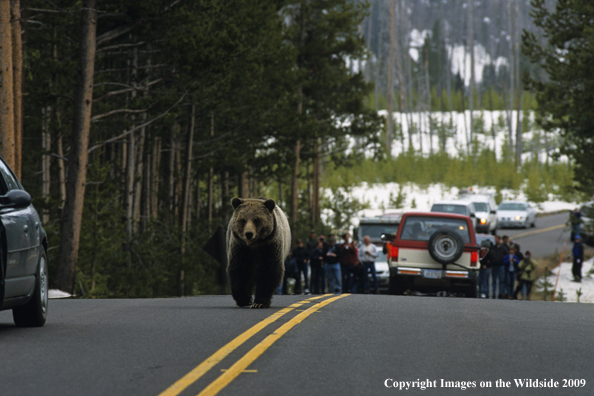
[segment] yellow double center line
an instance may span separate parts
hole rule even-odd
[[[231,341],[216,352],[195,368],[159,395],[160,396],[177,396],[196,381],[233,351],[261,330],[281,317],[292,310],[312,301],[329,295],[314,297],[291,305],[277,312],[258,323]],[[343,294],[338,296],[325,300],[313,306],[297,315],[292,319],[262,341],[253,348],[230,368],[221,375],[201,392],[198,396],[214,396],[232,381],[277,340],[283,335],[314,312],[336,300],[349,295]]]
[[[512,238],[516,239],[532,235],[538,234],[555,230],[563,228],[567,225],[563,224],[558,224],[560,225],[552,226],[547,228],[536,230],[526,232],[518,234],[511,236]]]

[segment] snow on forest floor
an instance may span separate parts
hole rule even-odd
[[[433,203],[439,200],[457,199],[461,190],[455,187],[450,188],[440,184],[431,184],[425,188],[412,184],[401,184],[396,183],[374,184],[362,183],[362,185],[352,188],[351,197],[369,205],[369,209],[365,209],[359,213],[359,217],[373,217],[388,212],[417,210],[420,211],[429,211]],[[578,205],[574,203],[553,200],[536,204],[538,213],[548,213],[573,209]],[[526,197],[521,191],[504,190],[500,191],[504,200],[516,200],[525,201]],[[477,193],[494,194],[495,188],[481,188],[475,185],[471,190]],[[399,209],[394,209],[393,203],[400,193],[403,199]]]
[[[554,285],[557,283],[556,292],[558,297],[560,289],[562,291],[566,302],[577,302],[578,298],[577,292],[580,291],[579,302],[584,303],[594,303],[594,258],[585,261],[582,266],[582,281],[579,283],[573,282],[572,267],[572,262],[565,262],[561,264],[561,266],[552,270],[552,274],[548,279],[549,282]],[[543,278],[536,283],[541,284]],[[542,291],[542,286],[537,289]]]

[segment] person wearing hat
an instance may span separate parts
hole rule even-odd
[[[572,273],[574,277],[574,282],[581,282],[582,277],[581,272],[582,265],[584,258],[584,249],[582,244],[580,240],[580,236],[576,235],[574,238],[574,244],[572,250],[573,260]]]

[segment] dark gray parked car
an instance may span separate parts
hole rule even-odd
[[[38,327],[43,326],[47,318],[48,296],[48,268],[46,252],[47,248],[47,239],[38,214],[31,202],[31,197],[23,188],[20,182],[4,161],[0,158],[0,310],[12,309],[15,325],[23,327]]]

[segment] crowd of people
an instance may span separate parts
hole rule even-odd
[[[334,234],[330,234],[327,240],[324,235],[318,236],[312,230],[305,244],[303,240],[299,239],[296,247],[285,260],[285,273],[282,285],[279,287],[278,294],[288,294],[288,279],[295,278],[294,294],[353,293],[378,293],[378,282],[375,264],[375,260],[379,254],[379,250],[370,240],[369,236],[365,236],[360,244],[351,239],[351,235],[347,233],[342,236],[343,243],[338,244]]]
[[[488,297],[503,299],[517,299],[520,293],[528,300],[536,277],[537,262],[532,258],[531,252],[527,251],[523,254],[518,244],[510,240],[508,236],[495,236],[495,243],[488,248],[482,247],[487,251],[480,261],[481,265],[479,273],[479,292],[481,298],[490,298]],[[489,292],[489,278],[491,278],[491,295]],[[516,288],[516,280],[518,284]]]
[[[480,260],[481,265],[479,273],[479,293],[481,298],[517,299],[520,292],[524,299],[529,299],[532,288],[536,279],[537,262],[533,259],[530,251],[521,252],[520,247],[506,236],[500,237],[495,235],[495,243],[488,248],[481,247],[487,251]],[[581,268],[584,258],[584,249],[578,233],[573,238],[572,255],[573,259],[572,272],[575,282],[581,282],[582,276]],[[489,279],[491,279],[491,288],[489,288]]]
[[[378,293],[378,280],[374,261],[379,256],[379,250],[370,240],[369,236],[365,236],[362,243],[357,244],[348,233],[343,235],[343,242],[338,245],[334,234],[330,234],[328,240],[322,235],[318,237],[312,230],[306,243],[299,239],[296,247],[285,260],[285,274],[282,284],[278,290],[278,294],[288,294],[288,279],[295,278],[294,294],[353,293]],[[495,243],[488,247],[482,247],[486,252],[480,260],[479,282],[479,294],[481,298],[516,299],[521,293],[524,299],[529,299],[537,274],[537,262],[533,259],[530,251],[521,252],[520,246],[507,236],[495,236]],[[572,251],[573,262],[572,271],[574,282],[582,282],[582,265],[584,258],[584,249],[580,239],[580,213],[576,208],[571,217],[573,246]]]

